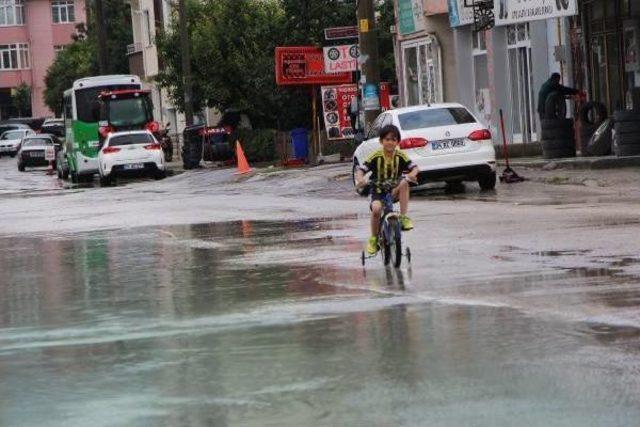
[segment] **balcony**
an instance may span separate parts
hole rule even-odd
[[[127,55],[131,55],[142,51],[143,49],[142,43],[135,43],[127,45]]]

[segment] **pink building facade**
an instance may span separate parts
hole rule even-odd
[[[45,77],[47,70],[54,60],[57,52],[72,42],[72,36],[76,31],[76,24],[86,22],[85,0],[0,0],[0,120],[14,114],[11,98],[12,90],[24,82],[31,87],[31,107],[33,117],[53,116],[51,112],[44,102]]]

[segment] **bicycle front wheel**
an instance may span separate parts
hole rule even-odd
[[[402,257],[402,251],[401,228],[397,218],[390,218],[388,226],[388,235],[385,240],[384,245],[384,260],[385,266],[392,265],[396,268],[401,267]]]

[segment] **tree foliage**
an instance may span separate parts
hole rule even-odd
[[[60,115],[62,111],[63,92],[72,86],[73,82],[78,79],[98,74],[98,48],[95,13],[90,13],[87,27],[82,23],[77,26],[77,32],[72,43],[59,53],[47,72],[45,79],[46,88],[44,94],[46,104],[56,115]],[[130,6],[121,0],[103,0],[107,38],[108,74],[129,74],[128,58],[126,54],[126,46],[133,42]],[[91,1],[89,11],[93,6],[93,1]]]
[[[323,30],[328,27],[354,25],[356,20],[356,0],[202,0],[187,2],[187,19],[189,27],[193,80],[194,106],[196,110],[209,106],[224,110],[232,108],[243,110],[249,114],[255,126],[286,128],[311,124],[311,88],[277,87],[275,83],[274,64],[274,51],[277,46],[298,45],[325,45]],[[177,16],[173,17],[170,30],[158,39],[159,52],[165,68],[158,76],[158,83],[169,90],[170,95],[178,107],[184,109],[181,57]]]
[[[26,116],[30,116],[31,104],[31,89],[29,85],[23,82],[18,86],[16,87],[14,92],[12,96],[12,103],[19,117]]]

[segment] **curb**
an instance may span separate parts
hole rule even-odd
[[[573,169],[586,170],[609,169],[636,167],[640,166],[640,156],[618,157],[608,156],[606,157],[582,158],[558,159],[554,160],[537,158],[525,159],[515,159],[510,161],[511,167],[518,167],[548,170],[561,169]]]

